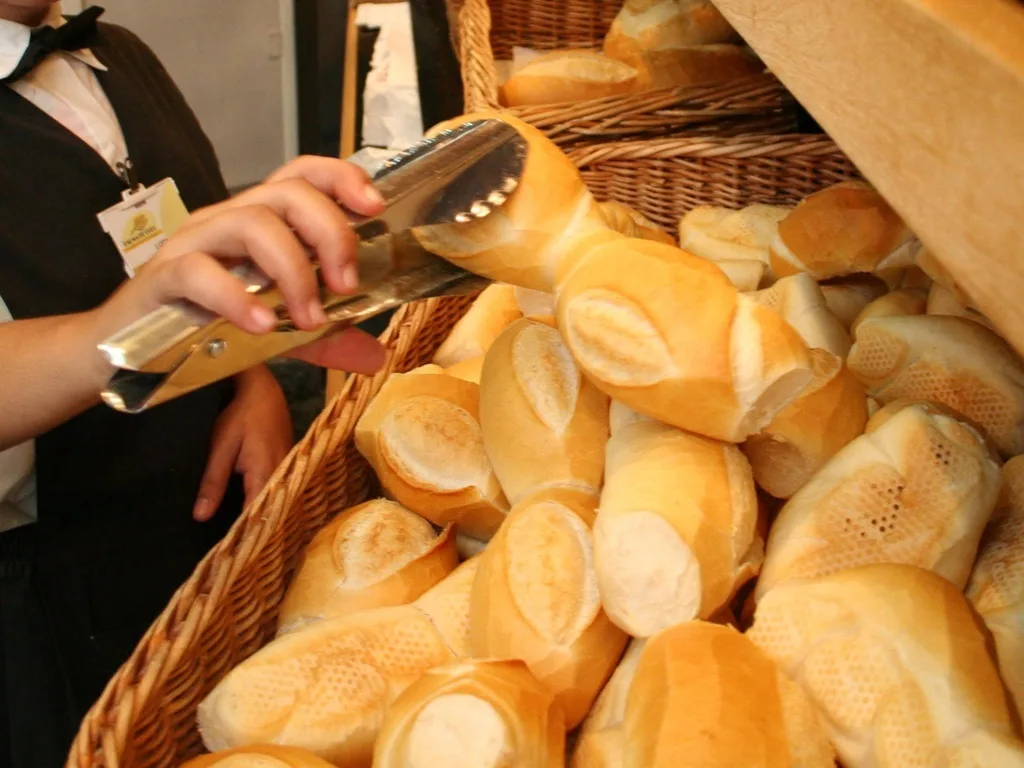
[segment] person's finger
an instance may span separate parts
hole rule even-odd
[[[312,184],[303,178],[296,177],[252,188],[216,206],[196,212],[178,232],[188,231],[229,210],[251,206],[266,206],[291,227],[304,244],[315,252],[328,286],[337,293],[350,293],[358,287],[358,271],[355,263],[356,237],[348,218],[340,207]]]
[[[163,246],[154,261],[161,268],[180,269],[174,262],[180,261],[180,254],[196,251],[212,254],[218,257],[249,257],[276,283],[295,322],[301,329],[314,329],[326,322],[316,278],[306,250],[282,219],[265,205],[250,205],[226,209],[199,225],[179,232]],[[193,298],[184,293],[183,298]]]
[[[194,519],[201,522],[209,520],[220,506],[239,455],[241,444],[241,432],[236,429],[215,434],[206,468],[200,486],[198,497],[193,512]]]
[[[275,467],[269,460],[255,462],[252,467],[247,467],[243,473],[244,492],[245,496],[244,506],[248,507],[251,502],[256,498],[266,484]]]
[[[266,182],[271,183],[293,178],[304,178],[320,190],[352,211],[368,216],[378,215],[384,208],[384,202],[380,194],[373,185],[369,176],[362,168],[346,161],[335,158],[316,156],[301,156],[283,166],[268,177]]]
[[[376,338],[356,328],[348,328],[341,332],[330,334],[309,344],[291,351],[287,356],[303,360],[325,368],[341,370],[361,374],[374,374],[383,366],[386,359],[386,353]]]

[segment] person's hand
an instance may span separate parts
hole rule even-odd
[[[97,342],[165,303],[184,298],[219,315],[254,335],[271,331],[277,321],[273,312],[244,290],[242,283],[229,273],[224,263],[247,257],[256,263],[277,285],[298,328],[312,330],[326,323],[307,249],[315,254],[328,288],[338,293],[351,293],[358,285],[355,235],[339,203],[351,211],[370,216],[380,213],[384,203],[363,170],[342,160],[320,157],[302,157],[284,166],[262,184],[221,203],[194,212],[152,260],[95,312]],[[373,373],[383,364],[384,354],[374,338],[354,328],[323,338],[291,354],[319,365],[361,373]]]
[[[203,522],[209,520],[220,506],[232,473],[240,473],[243,478],[246,506],[258,495],[275,469],[285,458],[293,443],[292,422],[284,395],[274,376],[266,366],[259,365],[235,377],[236,395],[218,419],[213,430],[210,453],[193,513],[195,520]]]

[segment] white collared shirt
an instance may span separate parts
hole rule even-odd
[[[25,77],[8,86],[46,113],[93,148],[112,168],[127,158],[126,143],[115,113],[94,72],[107,69],[87,48],[73,52],[61,52],[50,55]],[[36,520],[36,502],[34,468],[34,440],[0,453],[0,532]],[[9,75],[21,59],[29,43],[31,29],[24,25],[0,19],[0,78]],[[65,23],[58,2],[49,9],[44,24],[58,28]],[[12,318],[0,295],[0,322],[9,322]]]

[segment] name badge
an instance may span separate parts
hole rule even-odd
[[[159,249],[187,218],[188,213],[173,179],[166,178],[150,187],[137,186],[122,193],[123,201],[98,214],[99,221],[104,231],[111,237],[123,260],[126,272],[130,277],[156,254]]]

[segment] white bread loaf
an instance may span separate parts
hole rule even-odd
[[[565,728],[563,715],[549,691],[536,681],[522,662],[506,660],[482,660],[446,666],[428,671],[389,707],[376,744],[372,768],[564,768]]]
[[[533,58],[509,77],[500,88],[500,99],[505,106],[514,107],[574,102],[628,94],[636,88],[638,71],[632,66],[593,50],[560,50],[542,54]]]
[[[435,126],[430,135],[475,119],[499,119],[514,127],[527,142],[527,156],[519,184],[506,203],[483,218],[467,224],[452,224],[418,228],[414,234],[427,250],[449,260],[463,268],[493,280],[550,293],[554,290],[557,268],[569,242],[580,236],[608,230],[599,205],[587,188],[579,171],[564,153],[538,129],[506,113],[484,112],[467,115]]]
[[[999,467],[977,430],[935,409],[914,404],[888,414],[877,414],[868,431],[844,447],[784,506],[772,525],[756,590],[759,600],[786,581],[820,576],[848,568],[875,563],[901,563],[933,570],[961,588],[965,585],[978,548],[978,542],[995,505],[999,487]]]
[[[610,406],[610,417],[609,421],[610,433],[612,435],[616,434],[622,428],[630,424],[641,421],[650,421],[649,417],[640,414],[618,401],[612,400]]]
[[[807,348],[797,333],[777,314],[737,291],[717,267],[705,260],[664,244],[609,235],[578,240],[563,261],[569,273],[561,283],[557,300],[557,322],[571,352],[591,381],[613,398],[650,417],[710,437],[737,442],[760,430],[801,392],[811,379],[811,363]]]
[[[330,763],[305,750],[268,744],[227,750],[194,758],[180,767],[182,768],[333,768]]]
[[[595,570],[591,526],[595,514],[596,498],[571,489],[551,489],[531,496],[516,504],[482,556],[472,593],[470,621],[471,648],[477,658],[513,658],[525,661],[533,675],[553,692],[566,718],[566,726],[571,729],[582,721],[620,658],[628,637],[614,626],[602,609]]]
[[[966,590],[966,594],[992,634],[1002,678],[1006,684],[1018,715],[1024,712],[1024,455],[1010,459],[1003,467],[1001,500],[982,540],[977,559]]]
[[[642,214],[631,207],[617,201],[609,201],[599,203],[602,215],[608,227],[621,234],[633,238],[648,239],[674,245],[675,241],[670,235]]]
[[[875,275],[858,274],[819,284],[825,298],[826,304],[847,330],[851,328],[854,321],[869,303],[882,296],[889,290],[885,282]]]
[[[484,356],[481,356],[459,362],[446,369],[442,371],[456,378],[479,385],[480,378],[482,371]]]
[[[353,439],[357,448],[374,469],[387,494],[437,525],[457,524],[461,530],[478,538],[488,539],[502,522],[508,506],[486,454],[478,416],[479,386],[443,373],[394,374],[385,382],[356,425]]]
[[[196,718],[205,746],[211,751],[268,743],[304,748],[341,768],[364,768],[372,759],[373,744],[387,706],[426,670],[454,661],[454,654],[429,618],[413,605],[370,610],[335,619],[326,619],[275,639],[230,671],[200,704]]]
[[[944,766],[1023,766],[1024,760],[1000,680],[981,624],[958,589],[936,574],[913,566],[884,564],[850,569],[815,579],[796,580],[771,591],[760,601],[749,637],[799,683],[819,711],[824,726],[846,768],[904,768],[911,765]]]
[[[902,316],[907,315],[919,315],[925,313],[927,302],[927,294],[919,289],[896,289],[876,299],[867,305],[858,315],[851,326],[851,332],[855,333],[859,325],[863,322],[874,317]]]
[[[727,261],[759,261],[765,263],[768,280],[775,278],[768,268],[770,260],[769,248],[777,235],[779,222],[789,214],[792,207],[756,204],[739,210],[710,206],[697,206],[684,215],[679,224],[680,246],[690,253],[716,262]]]
[[[628,693],[638,662],[646,641],[638,639],[633,639],[608,682],[602,690],[580,730],[569,768],[622,768],[623,738],[622,727]]]
[[[608,441],[605,484],[594,530],[595,565],[603,607],[613,622],[634,637],[648,637],[669,626],[698,617],[710,617],[725,605],[745,581],[757,574],[763,555],[763,542],[756,536],[757,498],[749,463],[736,446],[708,439],[654,422],[637,422],[622,428]]]
[[[470,609],[472,589],[480,563],[479,556],[474,556],[462,563],[448,576],[423,594],[415,603],[415,607],[425,614],[455,656],[459,658],[472,658],[470,638]]]
[[[279,633],[288,632],[312,622],[372,608],[400,605],[411,602],[450,573],[458,563],[453,531],[449,526],[438,535],[428,522],[394,502],[379,498],[343,511],[317,533],[308,546],[285,595],[278,619]]]
[[[739,41],[739,36],[715,7],[711,0],[626,0],[606,36],[604,45],[606,54],[626,60],[640,51],[661,49],[666,47],[686,45],[691,46]]]
[[[843,447],[863,433],[867,419],[867,402],[863,388],[841,359],[822,349],[811,349],[814,366],[814,379],[806,391],[784,410],[761,432],[748,438],[743,447],[744,452],[751,464],[755,480],[759,486],[776,498],[787,499],[803,487],[820,468]]]
[[[536,490],[556,486],[572,487],[596,494],[601,485],[604,449],[608,434],[609,405],[607,397],[583,377],[557,330],[544,322],[523,319],[510,326],[493,345],[485,358],[480,384],[480,412],[484,446],[503,489],[513,504]]]
[[[780,278],[770,287],[750,295],[760,303],[778,312],[812,349],[823,349],[843,359],[849,351],[850,339],[838,318],[829,310],[818,284],[806,273]]]
[[[627,696],[623,725],[623,757],[620,768],[677,768],[681,766],[712,766],[754,768],[833,768],[835,755],[813,708],[803,692],[753,642],[732,628],[696,621],[676,625],[648,640],[641,654]]]
[[[934,315],[873,318],[860,324],[848,360],[849,367],[865,386],[867,393],[882,403],[905,399],[933,401],[953,409],[980,427],[1005,457],[1024,453],[1024,364],[1009,345],[995,333],[979,324],[963,318]]]
[[[912,235],[898,215],[872,187],[861,182],[844,182],[827,188],[805,198],[778,226],[778,234],[770,249],[772,269],[778,278],[806,271],[817,280],[852,274],[913,265]]]
[[[764,280],[767,270],[767,265],[763,262],[751,260],[722,260],[714,262],[722,271],[737,290],[743,292],[751,292],[756,291]]]
[[[458,363],[482,356],[501,332],[513,322],[523,316],[515,295],[515,287],[497,282],[484,289],[463,316],[456,323],[433,357],[433,362],[443,368],[449,368]]]
[[[554,298],[551,294],[531,289],[523,288],[517,286],[514,291],[516,301],[523,316],[529,318],[554,318],[555,308]]]
[[[764,71],[764,66],[748,48],[728,43],[693,45],[679,42],[665,37],[661,46],[641,49],[631,41],[621,37],[617,41],[613,30],[606,39],[605,50],[608,55],[620,60],[634,68],[637,73],[634,90],[640,92],[706,83],[727,81],[755,75]]]
[[[928,295],[926,313],[930,315],[945,315],[963,317],[974,321],[994,331],[998,332],[990,320],[981,313],[971,308],[958,299],[957,295],[938,283],[933,283]]]

